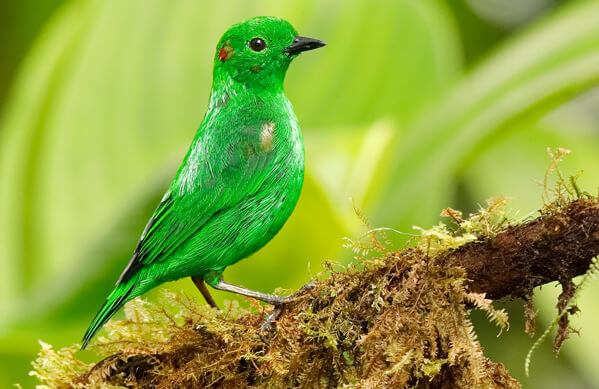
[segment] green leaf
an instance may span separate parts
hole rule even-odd
[[[3,112],[0,135],[0,212],[3,216],[0,222],[0,234],[2,241],[0,248],[0,256],[8,260],[2,262],[4,267],[0,275],[0,294],[4,302],[0,307],[0,327],[17,304],[16,298],[21,296],[24,291],[24,286],[31,284],[31,274],[36,271],[35,264],[30,255],[33,249],[32,238],[38,232],[32,225],[32,219],[36,216],[30,205],[38,194],[33,191],[33,176],[37,174],[37,153],[43,142],[38,137],[43,131],[43,124],[52,101],[52,95],[63,76],[60,72],[61,67],[71,58],[73,49],[79,40],[79,35],[84,25],[82,18],[90,9],[81,2],[70,7],[62,9],[59,15],[61,22],[56,21],[49,24],[47,39],[34,46],[32,53],[24,63],[22,72],[16,81],[12,96]]]
[[[485,142],[504,131],[517,121],[532,120],[599,82],[599,24],[595,22],[599,7],[598,2],[581,2],[557,9],[554,13],[508,42],[462,80],[443,100],[397,140],[383,172],[376,179],[388,183],[387,187],[371,194],[369,206],[376,209],[376,224],[396,227],[406,230],[414,223],[431,223],[436,219],[435,210],[451,205],[454,189],[451,180],[456,171],[466,164],[474,154],[484,149]],[[395,207],[388,207],[384,200],[401,199]]]
[[[354,206],[360,207],[368,190],[379,184],[374,179],[384,157],[390,146],[390,140],[398,130],[397,126],[390,120],[380,120],[367,127],[351,126],[328,127],[326,131],[309,132],[306,137],[306,158],[312,168],[313,174],[319,185],[327,194],[326,198],[331,208],[335,210],[334,215],[345,228],[350,237],[355,235],[361,227],[361,222],[354,211]]]
[[[306,73],[291,69],[287,84],[290,97],[296,109],[301,122],[306,126],[317,128],[324,125],[368,124],[382,117],[393,116],[403,122],[407,122],[443,93],[455,80],[461,68],[461,48],[455,23],[444,2],[439,1],[389,0],[364,1],[351,0],[340,2],[323,2],[321,10],[315,8],[313,17],[300,32],[321,37],[329,43],[320,54],[300,59],[310,67]]]

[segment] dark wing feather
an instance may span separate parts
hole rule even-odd
[[[143,267],[143,257],[140,252],[145,242],[146,237],[158,221],[159,223],[164,214],[169,208],[172,202],[170,190],[168,191],[163,198],[145,227],[140,239],[137,244],[132,257],[130,261],[120,276],[116,284],[117,285],[128,280],[134,274]]]

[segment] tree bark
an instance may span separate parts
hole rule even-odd
[[[493,238],[483,242],[472,242],[446,254],[447,260],[466,269],[469,280],[468,286],[471,292],[486,293],[487,298],[498,299],[505,296],[522,297],[529,295],[534,287],[554,281],[566,283],[573,277],[585,273],[593,258],[599,254],[599,205],[595,198],[574,201],[547,212],[537,219],[521,224],[511,226]]]

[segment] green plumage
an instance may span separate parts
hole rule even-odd
[[[299,42],[296,32],[288,22],[277,18],[260,17],[235,25],[224,34],[217,47],[214,63],[213,83],[209,107],[184,160],[169,188],[146,227],[130,262],[84,336],[82,348],[86,347],[94,335],[113,314],[128,301],[165,282],[187,277],[205,277],[207,282],[213,285],[225,268],[252,254],[273,238],[289,217],[300,195],[304,172],[304,153],[302,136],[292,106],[283,91],[284,76],[296,53],[325,45],[315,40]]]

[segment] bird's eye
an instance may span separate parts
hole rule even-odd
[[[253,38],[249,43],[250,48],[254,51],[258,52],[264,50],[266,47],[266,43],[263,39],[259,38]]]

